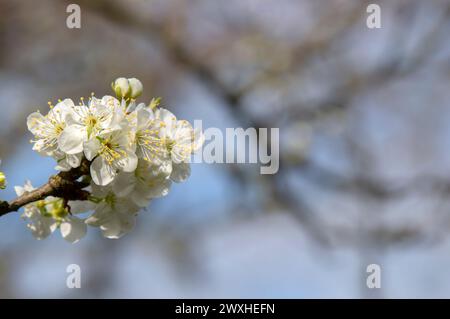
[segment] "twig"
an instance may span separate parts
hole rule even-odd
[[[87,200],[90,193],[82,189],[87,186],[85,183],[76,181],[81,177],[89,173],[90,162],[85,159],[78,168],[75,168],[67,172],[60,172],[59,174],[51,176],[46,184],[30,192],[28,192],[18,197],[10,202],[0,201],[0,216],[19,210],[22,207],[28,204],[44,199],[49,196],[53,196],[62,198],[67,201],[72,200]]]

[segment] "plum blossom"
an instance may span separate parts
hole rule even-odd
[[[188,121],[184,120],[179,120],[168,110],[162,108],[155,111],[155,117],[161,120],[159,137],[160,137],[166,159],[172,166],[171,179],[176,182],[184,182],[190,175],[190,167],[189,160],[191,155],[198,150],[203,143],[203,134],[200,132],[196,132]]]
[[[58,149],[61,135],[67,124],[67,118],[69,111],[74,105],[73,101],[70,99],[66,99],[60,102],[49,111],[47,115],[43,115],[38,111],[33,113],[28,116],[27,123],[28,129],[35,135],[35,140],[30,141],[35,144],[32,149],[44,155],[51,156]]]
[[[96,138],[89,141],[84,144],[84,152],[87,159],[92,162],[90,169],[92,179],[95,184],[105,186],[112,182],[119,171],[128,172],[132,172],[136,169],[138,160],[133,148],[134,146],[131,142],[130,132],[125,129],[99,134]]]
[[[102,197],[101,201],[97,204],[94,212],[91,216],[87,218],[86,222],[88,225],[100,228],[104,237],[112,239],[118,239],[133,229],[136,221],[136,217],[140,209],[140,207],[136,205],[128,197],[120,197],[115,194],[110,187],[106,187],[100,188],[94,185],[92,194],[97,197]]]
[[[135,102],[143,91],[142,83],[136,78],[119,78],[111,84],[116,97],[106,95],[101,98],[96,98],[93,93],[86,104],[82,97],[77,105],[70,98],[58,102],[46,115],[36,112],[29,116],[27,122],[28,128],[34,136],[33,149],[42,155],[52,157],[56,162],[56,170],[71,176],[71,172],[81,172],[69,187],[79,187],[88,199],[81,201],[73,201],[65,198],[64,192],[51,192],[52,196],[45,196],[34,202],[25,205],[22,217],[28,221],[27,226],[36,239],[43,239],[59,229],[63,238],[70,242],[75,243],[85,236],[88,226],[99,228],[105,238],[119,238],[132,230],[139,212],[148,206],[153,200],[166,196],[170,190],[173,182],[183,182],[191,175],[190,157],[203,144],[203,136],[200,131],[196,131],[188,121],[180,120],[170,111],[160,107],[161,98],[153,98],[149,104]],[[18,197],[34,189],[29,181],[22,187],[15,187]],[[4,187],[6,182],[0,172],[0,188]],[[85,214],[84,218],[79,218],[78,214]]]
[[[21,218],[28,220],[27,228],[31,231],[34,237],[39,240],[45,239],[47,237],[57,229],[60,229],[61,234],[64,239],[74,244],[86,235],[87,227],[83,220],[73,216],[69,211],[70,201],[65,208],[63,199],[50,196],[42,200],[26,205]],[[15,188],[17,195],[20,196],[35,189],[29,180],[23,187],[17,186]]]
[[[83,152],[83,144],[88,141],[95,139],[97,135],[109,131],[121,128],[120,125],[124,115],[121,107],[121,103],[113,97],[109,96],[105,96],[100,100],[94,97],[90,98],[88,105],[83,104],[70,107],[66,125],[61,133],[59,144],[60,148],[64,153],[71,154],[77,154]]]
[[[171,185],[170,175],[171,173],[171,166],[167,165],[154,165],[144,160],[140,160],[135,171],[131,173],[122,173],[118,175],[112,186],[114,193],[119,196],[124,197],[129,197],[138,207],[146,207],[150,200],[165,196],[169,193]]]
[[[142,106],[133,111],[130,115],[133,122],[134,120],[136,152],[137,156],[151,163],[162,164],[167,161],[169,155],[160,136],[160,130],[162,125],[162,121],[156,118],[153,112],[150,108],[143,108]]]

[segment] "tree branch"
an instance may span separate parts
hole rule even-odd
[[[82,176],[89,174],[90,162],[84,159],[79,167],[66,172],[60,172],[59,174],[51,176],[46,184],[30,192],[28,192],[18,197],[10,202],[0,201],[0,216],[19,210],[22,207],[28,204],[44,199],[49,196],[53,196],[62,198],[67,201],[72,200],[87,200],[90,193],[82,188],[88,187],[88,184],[77,181]]]

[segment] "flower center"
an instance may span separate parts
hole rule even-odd
[[[166,138],[164,140],[164,144],[169,153],[172,152],[174,145],[175,147],[176,142],[173,140]]]
[[[106,160],[109,165],[112,165],[112,163],[126,156],[126,152],[124,150],[120,149],[118,144],[114,143],[108,139],[104,139],[98,138],[102,144],[99,154],[101,156]]]
[[[65,127],[65,125],[61,123],[59,123],[55,125],[55,133],[58,135],[60,135],[63,131]]]
[[[163,141],[159,136],[159,129],[145,129],[137,132],[136,135],[136,143],[138,148],[142,151],[144,160],[152,162],[150,161],[154,160],[158,155],[158,157],[162,155],[162,146],[164,145]]]
[[[68,215],[68,211],[65,206],[63,200],[59,199],[58,199],[49,203],[44,200],[41,200],[36,203],[36,206],[40,211],[43,216],[50,217],[57,221],[60,221]]]
[[[97,123],[97,119],[92,115],[89,115],[85,120],[85,124],[88,126],[94,127]]]
[[[96,117],[92,115],[88,115],[85,120],[84,123],[86,125],[87,129],[88,136],[89,138],[92,132],[96,126],[98,122],[97,118]]]

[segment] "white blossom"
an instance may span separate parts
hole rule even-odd
[[[99,135],[94,139],[90,140],[84,144],[84,154],[89,161],[93,161],[90,168],[91,176],[94,182],[98,185],[105,186],[112,182],[119,171],[128,172],[132,172],[136,169],[138,160],[133,148],[134,145],[131,142],[131,132],[126,128],[123,129],[105,133]]]
[[[57,162],[57,166],[55,168],[56,170],[63,171],[69,171],[70,169],[79,167],[81,163],[81,161],[83,157],[83,153],[73,154],[68,154],[61,151],[56,151],[54,155],[53,156]]]
[[[171,166],[167,165],[154,165],[144,160],[140,160],[135,171],[131,173],[122,173],[117,176],[112,186],[114,193],[118,196],[123,197],[127,197],[139,207],[146,207],[152,199],[159,198],[165,196],[169,193],[171,182],[169,178],[171,173]]]
[[[97,205],[94,212],[86,221],[88,225],[100,228],[104,237],[112,239],[117,239],[129,232],[134,228],[136,217],[140,208],[132,201],[126,197],[120,197],[115,194],[110,187],[99,188],[93,185],[93,194],[98,197],[101,196],[101,200]]]
[[[172,163],[172,168],[171,179],[176,182],[184,182],[190,175],[191,170],[190,167],[189,160],[191,156],[203,143],[203,135],[199,132],[195,132],[191,124],[187,121],[183,120],[179,120],[168,110],[161,108],[156,111],[155,116],[156,118],[161,120],[160,126],[161,126],[159,135],[167,157],[166,160]]]
[[[85,236],[87,229],[86,225],[83,220],[72,215],[64,205],[63,199],[50,196],[42,200],[29,204],[24,207],[24,212],[21,217],[28,220],[27,227],[32,233],[35,238],[39,240],[44,239],[47,237],[57,229],[60,229],[61,234],[64,239],[72,243],[75,243]],[[23,187],[17,186],[15,188],[17,195],[20,196],[35,189],[29,180]],[[70,207],[71,203],[70,201],[66,206]]]
[[[67,125],[67,118],[70,109],[74,106],[73,101],[69,99],[65,99],[64,101],[60,102],[49,111],[47,115],[43,115],[39,112],[35,112],[28,116],[27,123],[28,129],[35,135],[35,140],[31,140],[34,144],[33,149],[44,155],[51,156],[58,148],[61,135]]]
[[[166,196],[169,192],[173,182],[184,182],[191,175],[190,157],[203,144],[203,136],[201,132],[195,131],[188,121],[177,119],[173,113],[163,108],[159,108],[160,98],[152,99],[149,104],[137,103],[135,99],[142,94],[143,88],[142,83],[136,78],[119,78],[111,84],[117,98],[107,95],[99,99],[92,94],[86,105],[83,98],[77,106],[71,99],[62,100],[45,115],[35,112],[28,117],[27,126],[34,136],[33,149],[43,155],[52,157],[56,162],[56,170],[66,172],[79,167],[82,163],[90,164],[89,172],[74,182],[90,195],[86,201],[68,201],[62,198],[49,196],[41,200],[24,206],[23,218],[27,219],[27,225],[36,239],[46,238],[58,228],[68,242],[77,242],[86,234],[87,226],[98,227],[106,238],[119,238],[133,229],[140,209],[147,208],[152,200]],[[24,187],[15,187],[18,197],[35,189],[28,181]],[[0,171],[0,188],[4,187],[4,177]],[[77,218],[78,213],[86,213],[86,218]]]
[[[135,136],[136,152],[137,156],[151,163],[158,165],[162,164],[168,160],[168,152],[160,135],[160,130],[163,122],[160,120],[155,118],[153,111],[149,108],[143,107],[140,104],[137,109],[130,114],[129,118],[135,130]]]
[[[71,107],[69,115],[67,118],[67,124],[62,133],[59,142],[59,146],[62,151],[68,154],[77,154],[83,152],[83,144],[88,141],[95,139],[97,135],[109,131],[120,129],[120,124],[124,117],[123,110],[119,101],[113,97],[109,96],[105,96],[100,100],[94,97],[89,100],[88,105],[83,104],[79,105],[75,105]]]

